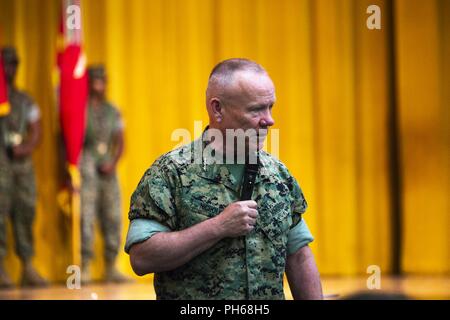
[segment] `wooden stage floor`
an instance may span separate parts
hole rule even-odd
[[[49,287],[38,289],[6,289],[0,290],[0,300],[6,300],[10,299],[17,300],[98,300],[150,300],[155,299],[155,293],[151,282],[135,282],[137,283],[117,284],[108,284],[96,283],[88,286],[84,286],[80,289],[69,289],[64,285],[54,285]],[[390,277],[383,277],[381,281],[381,290],[373,290],[371,291],[399,293],[405,294],[414,299],[450,299],[450,276],[409,276],[400,278]],[[322,282],[324,294],[326,299],[337,299],[344,298],[348,295],[353,293],[367,290],[365,277],[322,277]],[[286,299],[292,299],[290,291],[287,285],[285,285]]]

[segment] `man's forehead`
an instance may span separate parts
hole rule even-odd
[[[247,97],[260,96],[264,96],[268,98],[274,95],[275,91],[273,83],[269,76],[265,73],[249,71],[242,71],[238,72],[234,75],[233,84],[230,89],[230,90],[234,95]]]

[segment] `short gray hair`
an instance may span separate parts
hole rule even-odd
[[[234,77],[235,73],[242,71],[252,71],[258,73],[267,74],[266,70],[262,66],[255,62],[248,59],[242,58],[232,58],[223,61],[217,64],[213,69],[209,77],[208,86],[206,94],[208,100],[211,90],[216,90],[219,92],[224,92],[226,87],[231,83]]]

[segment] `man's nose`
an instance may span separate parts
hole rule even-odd
[[[264,115],[261,119],[260,121],[260,125],[263,127],[268,127],[273,126],[275,122],[272,116],[271,111],[266,111]]]

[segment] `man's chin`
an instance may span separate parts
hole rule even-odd
[[[263,149],[264,145],[264,141],[261,142],[257,144],[253,144],[249,145],[250,146],[246,149],[250,152],[248,153],[257,152]]]

